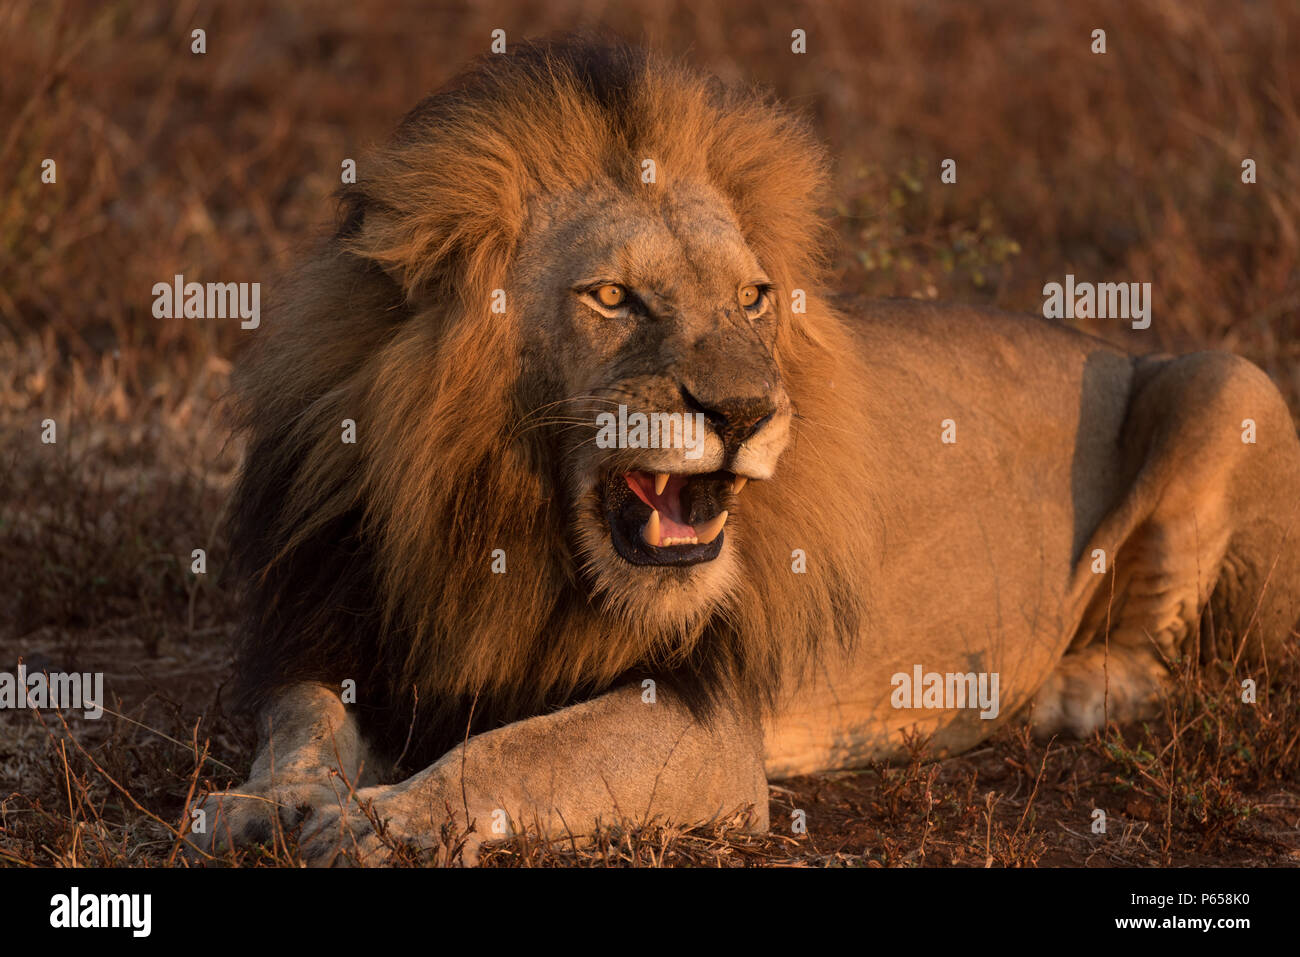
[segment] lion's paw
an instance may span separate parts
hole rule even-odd
[[[448,850],[443,844],[442,828],[436,825],[430,812],[399,786],[379,786],[358,790],[350,804],[315,808],[303,827],[299,842],[299,852],[307,866],[380,866],[394,862],[394,853],[404,849],[419,853],[437,850],[427,863],[447,863]],[[480,841],[473,831],[460,836],[454,862],[463,866],[475,866],[478,862]]]
[[[340,791],[316,781],[273,784],[251,781],[237,790],[210,793],[195,806],[204,812],[195,821],[202,821],[203,832],[191,831],[186,837],[186,853],[193,860],[202,860],[208,855],[220,855],[233,848],[268,843],[277,834],[291,829],[316,810],[337,804],[346,797],[346,787]]]
[[[314,808],[300,835],[298,847],[303,862],[313,867],[382,865],[388,861],[394,844],[407,836],[380,817],[375,801],[377,788],[359,790],[353,801]]]

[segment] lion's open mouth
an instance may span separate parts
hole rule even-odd
[[[724,538],[723,530],[729,515],[727,506],[747,480],[726,470],[696,475],[681,475],[633,470],[609,474],[605,484],[605,504],[613,546],[623,558],[634,564],[684,566],[712,560],[720,553]]]

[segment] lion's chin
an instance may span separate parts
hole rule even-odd
[[[698,627],[700,623],[728,605],[738,585],[737,574],[739,567],[734,540],[726,547],[719,546],[715,558],[693,562],[657,563],[634,563],[624,558],[613,545],[613,539],[606,533],[593,560],[587,563],[588,572],[593,573],[594,591],[604,612],[626,622],[640,633],[664,637],[684,635]]]

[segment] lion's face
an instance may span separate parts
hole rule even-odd
[[[770,480],[790,434],[791,408],[774,351],[778,315],[777,290],[745,240],[728,206],[711,188],[678,186],[667,203],[657,196],[632,197],[611,187],[538,204],[521,243],[512,290],[524,325],[523,428],[541,430],[567,514],[569,546],[604,598],[642,623],[662,627],[694,619],[723,601],[737,567],[744,511],[736,507],[747,480]]]

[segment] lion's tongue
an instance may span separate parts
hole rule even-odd
[[[686,517],[683,512],[680,494],[686,483],[686,477],[670,475],[662,493],[657,495],[654,491],[654,474],[632,470],[624,475],[629,487],[642,501],[660,514],[660,536],[665,539],[692,538],[696,536],[695,528],[686,522]]]

